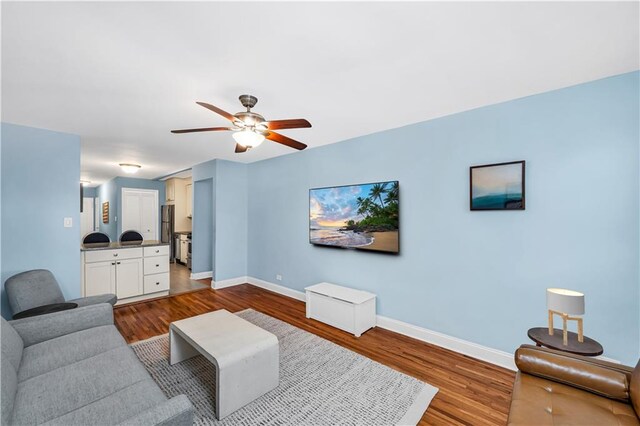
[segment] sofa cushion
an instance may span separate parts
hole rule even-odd
[[[1,326],[0,327],[2,358],[7,357],[16,372],[19,369],[23,351],[24,344],[22,339],[16,331],[5,319],[0,317]]]
[[[147,379],[120,390],[106,397],[93,402],[49,421],[44,424],[49,425],[58,425],[65,426],[76,425],[117,424],[137,415],[141,412],[157,406],[167,400],[165,396],[152,379]]]
[[[21,382],[30,378],[91,357],[118,347],[126,346],[126,342],[114,326],[105,325],[69,334],[33,345],[23,349],[22,363],[18,372],[18,381]]]
[[[508,423],[510,425],[520,425],[535,424],[539,426],[566,425],[611,425],[638,426],[640,422],[631,405],[593,394],[593,393],[519,372],[514,385]]]
[[[0,419],[2,425],[8,425],[11,418],[14,405],[14,401],[17,389],[17,374],[8,357],[3,354],[0,357],[0,372],[1,390],[0,397],[1,405],[0,403],[1,415]],[[3,334],[2,339],[4,340],[5,336]],[[1,331],[4,332],[4,327]]]
[[[52,420],[100,400],[141,381],[150,380],[150,376],[128,345],[107,351],[100,354],[28,379],[19,383],[14,403],[12,423],[17,424],[39,424]]]

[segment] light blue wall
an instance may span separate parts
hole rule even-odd
[[[2,123],[1,128],[2,221],[1,225],[2,283],[2,315],[7,318],[11,316],[4,292],[4,283],[10,276],[27,270],[42,268],[51,270],[56,277],[66,298],[80,297],[80,253],[79,249],[80,227],[79,183],[80,179],[80,137],[73,135]],[[63,228],[64,217],[71,217],[74,225],[70,228]]]
[[[161,207],[164,203],[165,199],[165,182],[161,181],[145,179],[124,177],[116,177],[96,188],[96,192],[100,200],[100,205],[109,200],[109,224],[100,223],[100,231],[109,235],[112,241],[116,241],[122,232],[121,222],[122,212],[122,188],[129,188],[158,190],[158,225],[160,228],[161,215]],[[158,238],[160,238],[160,229],[158,231]]]
[[[282,273],[282,285],[298,290],[323,280],[376,292],[380,314],[510,353],[526,339],[527,328],[546,325],[545,288],[555,286],[580,290],[586,294],[585,334],[603,343],[605,355],[634,365],[638,357],[640,327],[639,254],[639,72],[635,72],[479,109],[252,164],[248,168],[248,275],[272,282]],[[318,247],[308,244],[308,188],[389,180],[400,181],[401,219],[401,254],[389,255]],[[526,211],[469,212],[469,166],[526,159]]]
[[[219,281],[247,275],[247,239],[248,221],[247,210],[248,206],[247,193],[247,165],[222,160],[218,160],[215,194],[216,204],[215,213],[215,253],[214,280]]]
[[[221,160],[213,160],[192,167],[192,177],[194,184],[192,255],[192,273],[213,271],[213,280],[218,281],[247,275],[247,188],[247,165]]]
[[[213,179],[209,178],[193,182],[194,188],[193,195],[195,200],[198,200],[194,207],[192,214],[192,273],[199,273],[213,271],[215,230],[213,219]]]
[[[112,179],[97,187],[96,192],[99,199],[100,211],[100,216],[99,231],[108,235],[112,241],[117,241],[117,228],[116,217],[118,214],[117,187],[115,179]],[[102,214],[102,208],[104,202],[109,202],[109,216],[108,223],[103,223]]]
[[[192,232],[192,273],[212,272],[213,268],[215,254],[214,254],[216,234],[215,221],[215,186],[217,166],[217,160],[212,160],[192,167],[192,180],[194,187],[193,193]]]
[[[97,187],[84,187],[83,190],[83,197],[86,198],[95,198],[97,195]]]

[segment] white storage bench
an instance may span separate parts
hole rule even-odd
[[[329,283],[320,283],[306,288],[306,317],[320,321],[353,334],[358,338],[363,333],[376,325],[376,295],[365,291],[357,290]]]

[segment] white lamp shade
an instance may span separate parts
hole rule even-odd
[[[585,312],[585,307],[584,294],[573,290],[554,288],[547,288],[547,309],[566,314],[573,315],[583,315]]]
[[[264,141],[265,137],[261,134],[253,131],[249,129],[246,129],[236,132],[232,135],[236,142],[241,145],[245,147],[256,147]]]

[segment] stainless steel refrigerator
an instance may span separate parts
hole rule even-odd
[[[161,241],[164,243],[169,243],[170,247],[170,262],[175,262],[175,244],[174,225],[175,205],[163,205],[162,208],[161,236]]]

